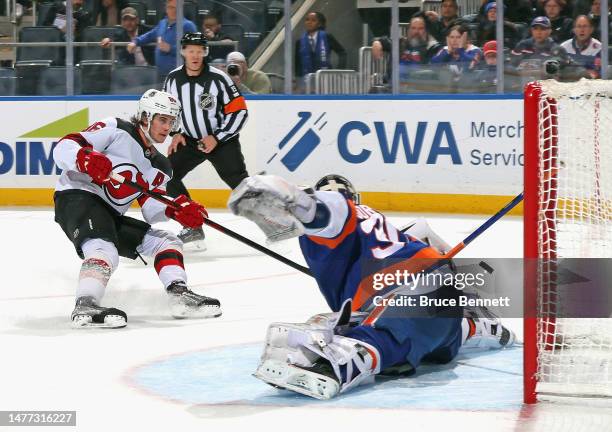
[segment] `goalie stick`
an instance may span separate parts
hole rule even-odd
[[[233,238],[287,265],[309,276],[313,276],[310,269],[294,262],[275,252],[213,221],[208,217],[204,219],[204,224],[213,228],[228,236]],[[154,199],[174,208],[179,208],[180,206],[167,196],[157,192],[151,191],[136,183],[131,181],[116,173],[111,173],[110,178],[119,183],[124,184]]]

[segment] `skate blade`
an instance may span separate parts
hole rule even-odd
[[[222,314],[220,307],[214,306],[204,306],[197,309],[190,308],[182,305],[175,305],[171,307],[171,316],[176,319],[192,319],[215,318],[220,317]]]
[[[189,251],[199,252],[203,252],[207,250],[207,247],[206,242],[203,238],[202,240],[195,240],[190,242],[184,243],[183,244],[183,249]]]
[[[338,382],[328,377],[302,369],[288,363],[271,359],[266,360],[258,367],[253,376],[275,387],[288,390],[321,400],[328,400],[337,395],[340,390]]]
[[[72,324],[73,328],[77,329],[88,328],[121,328],[126,327],[127,323],[124,317],[116,315],[106,315],[103,323],[96,323],[92,321],[92,317],[88,315],[76,315],[72,320]]]

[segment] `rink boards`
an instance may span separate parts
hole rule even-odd
[[[300,184],[312,184],[325,174],[336,173],[350,178],[362,193],[365,202],[380,209],[389,210],[458,213],[491,213],[522,190],[523,142],[523,119],[522,98],[517,95],[452,95],[430,96],[409,95],[403,96],[252,96],[247,99],[249,119],[241,134],[242,147],[250,173],[265,171],[282,176]],[[125,96],[77,97],[68,98],[42,97],[0,98],[0,117],[6,120],[0,131],[0,205],[50,205],[58,171],[52,159],[52,148],[63,134],[85,129],[88,124],[109,116],[128,118],[135,112],[137,98]],[[225,207],[229,191],[209,164],[203,164],[186,178],[186,185],[194,191],[193,196],[209,207]]]

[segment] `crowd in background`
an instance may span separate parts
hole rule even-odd
[[[457,0],[442,0],[437,11],[419,11],[409,18],[406,30],[399,43],[399,64],[400,83],[408,82],[423,71],[444,70],[457,82],[495,84],[497,56],[502,55],[506,74],[525,75],[573,80],[581,77],[599,78],[601,70],[600,13],[600,0],[576,0],[568,3],[564,0],[509,0],[505,2],[503,28],[504,51],[498,52],[496,38],[497,2],[484,0],[477,14],[460,16]],[[116,26],[117,31],[99,40],[101,48],[110,49],[112,42],[126,42],[128,46],[117,46],[114,58],[121,65],[156,66],[160,82],[176,65],[176,0],[166,0],[164,17],[155,25],[149,26],[136,8],[125,0],[97,0],[92,8],[85,8],[82,0],[70,0],[73,7],[73,29],[75,41],[82,41],[85,29],[91,26]],[[350,54],[335,35],[333,22],[328,25],[325,15],[318,10],[305,14],[302,33],[294,32],[294,88],[299,91],[304,88],[304,77],[322,69],[345,69]],[[209,63],[226,70],[243,93],[272,93],[272,85],[267,73],[249,68],[248,54],[239,43],[237,49],[210,50]],[[198,15],[194,21],[183,19],[183,32],[201,31],[210,42],[236,42],[235,37],[225,33],[221,15],[214,10],[202,17]],[[388,87],[391,80],[391,39],[387,36],[372,37],[372,59],[384,59],[389,63],[381,84]],[[41,24],[55,27],[66,34],[66,2],[57,0]],[[79,61],[77,51],[75,63]]]

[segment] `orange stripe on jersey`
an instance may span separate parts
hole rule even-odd
[[[241,110],[245,110],[247,109],[244,97],[240,96],[239,96],[228,103],[224,108],[224,113],[227,114],[233,113]]]
[[[378,362],[378,358],[376,354],[373,350],[366,346],[364,346],[364,347],[372,357],[372,365],[371,369],[374,370],[376,370]]]
[[[383,270],[386,273],[394,273],[398,271],[402,272],[406,271],[414,274],[427,269],[434,265],[440,259],[445,257],[430,245],[417,252],[411,257],[389,267]],[[361,281],[353,298],[352,307],[352,311],[358,311],[369,299],[375,295],[377,291],[374,287],[373,274],[368,276]],[[382,306],[377,306],[377,308],[385,308]]]
[[[317,236],[307,236],[310,240],[319,245],[326,246],[331,249],[335,248],[349,235],[355,231],[357,226],[357,222],[356,211],[355,206],[352,200],[347,200],[350,215],[349,218],[340,234],[333,238],[328,238]]]

